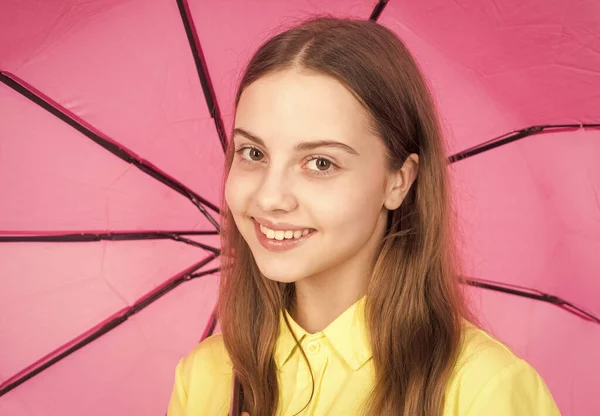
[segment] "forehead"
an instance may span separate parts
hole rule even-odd
[[[319,74],[294,70],[288,70],[264,76],[247,87],[241,95],[235,118],[235,128],[248,129],[268,142],[275,140],[279,142],[304,140],[308,138],[319,139],[331,139],[340,141],[356,147],[364,136],[370,135],[368,113],[356,98],[342,83],[331,77]]]

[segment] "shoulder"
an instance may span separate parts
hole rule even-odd
[[[169,415],[194,414],[223,414],[227,409],[233,378],[232,366],[223,341],[221,334],[216,334],[207,338],[194,347],[187,355],[180,360],[177,367],[175,388],[170,409]],[[175,409],[187,409],[179,412]]]
[[[463,337],[463,342],[456,365],[448,386],[447,403],[446,408],[449,415],[475,415],[479,414],[496,415],[556,415],[560,414],[547,387],[535,369],[524,360],[515,355],[512,350],[485,331],[471,324],[466,321]]]
[[[232,366],[223,341],[221,334],[216,334],[207,338],[194,347],[185,357],[181,358],[176,368],[174,385],[168,409],[168,416],[181,416],[189,414],[223,414],[228,413],[229,399],[233,377],[232,372]]]
[[[481,373],[490,375],[496,373],[503,368],[512,364],[517,364],[520,360],[509,347],[502,343],[487,332],[470,323],[465,320],[462,344],[458,359],[456,365],[456,371],[464,371],[470,369],[469,367],[477,367]]]
[[[232,374],[232,365],[227,352],[223,341],[222,334],[218,333],[208,337],[197,345],[182,359],[180,363],[183,376],[189,378],[193,376],[200,376],[209,374],[213,375],[222,373],[227,374]]]

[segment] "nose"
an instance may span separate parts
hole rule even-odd
[[[270,170],[265,175],[255,195],[257,205],[265,212],[271,212],[280,211],[289,212],[295,209],[297,205],[297,201],[293,193],[290,175],[283,171]]]

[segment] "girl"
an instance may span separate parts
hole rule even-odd
[[[392,32],[371,21],[317,18],[274,37],[261,46],[248,65],[237,93],[234,131],[227,151],[222,224],[223,252],[218,311],[222,332],[206,339],[178,364],[168,415],[226,415],[231,409],[232,384],[242,388],[232,399],[252,416],[283,415],[477,415],[550,416],[560,414],[547,387],[533,368],[475,325],[463,299],[453,241],[446,154],[432,98],[412,55]]]

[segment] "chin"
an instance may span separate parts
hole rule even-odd
[[[272,281],[284,283],[293,283],[306,278],[309,274],[307,271],[296,268],[288,262],[282,262],[280,263],[271,259],[265,259],[261,261],[257,261],[257,265],[263,276]]]

